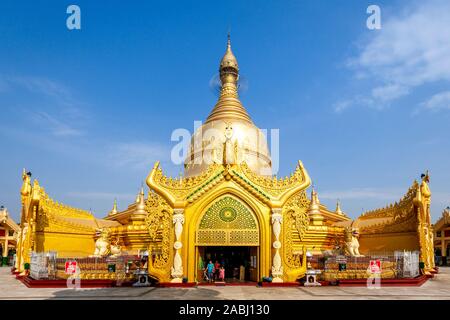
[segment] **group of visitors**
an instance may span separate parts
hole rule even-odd
[[[214,264],[213,263],[211,259],[204,270],[204,274],[205,280],[209,282],[217,281],[224,281],[225,277],[225,269],[223,263],[222,265],[216,260]]]

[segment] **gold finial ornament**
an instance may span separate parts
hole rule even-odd
[[[322,225],[323,223],[324,218],[320,210],[320,203],[317,192],[316,192],[314,188],[312,188],[311,195],[311,200],[310,205],[308,210],[308,214],[310,217],[313,226],[314,225]]]
[[[117,209],[117,199],[114,199],[114,202],[112,210],[109,212],[109,215],[112,215],[117,214],[118,210]]]
[[[230,33],[228,33],[227,46],[226,52],[225,53],[221,61],[219,70],[221,73],[225,71],[227,70],[225,69],[234,69],[236,73],[237,77],[239,69],[237,60],[233,53],[231,48],[231,44]]]
[[[338,199],[337,201],[335,213],[341,215],[343,215],[343,213],[340,206],[340,200]]]

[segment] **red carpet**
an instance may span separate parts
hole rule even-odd
[[[428,280],[431,277],[429,276],[422,275],[415,278],[393,279],[381,279],[381,287],[387,287],[416,286],[420,286]],[[340,280],[338,285],[344,287],[363,287],[367,286],[367,279],[356,279],[352,280]]]
[[[36,280],[29,277],[15,277],[18,279],[28,287],[31,288],[67,288],[67,280]],[[81,288],[99,288],[116,287],[116,280],[81,280],[80,284]],[[123,282],[121,286],[124,287],[128,287],[132,285],[132,282]]]

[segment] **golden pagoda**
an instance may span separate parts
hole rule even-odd
[[[112,209],[104,219],[97,219],[89,212],[62,205],[52,200],[35,179],[32,184],[30,175],[23,173],[21,231],[17,249],[18,255],[16,267],[20,273],[31,252],[57,251],[59,257],[76,257],[101,256],[110,255],[113,247],[102,244],[113,239],[123,252],[134,254],[145,251],[149,252],[148,273],[160,282],[194,282],[202,280],[205,261],[238,257],[246,261],[246,273],[244,280],[255,281],[271,276],[274,282],[293,282],[304,276],[307,270],[307,255],[322,255],[340,248],[349,256],[360,256],[382,251],[419,250],[427,273],[434,268],[432,231],[429,208],[431,194],[428,187],[429,174],[425,174],[420,185],[415,181],[405,196],[399,202],[384,208],[365,213],[353,221],[343,212],[339,200],[334,212],[319,202],[319,195],[315,189],[308,195],[311,179],[300,160],[290,176],[280,178],[272,175],[272,162],[265,136],[253,122],[239,99],[238,90],[239,68],[228,37],[227,48],[219,67],[221,88],[218,100],[205,122],[193,135],[189,152],[184,165],[184,175],[178,178],[166,177],[158,161],[153,167],[145,181],[149,189],[146,196],[143,187],[133,203],[124,211],[119,211],[115,200]]]

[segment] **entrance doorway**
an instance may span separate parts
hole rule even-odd
[[[258,282],[258,247],[254,246],[204,246],[202,247],[198,247],[199,260],[198,271],[198,279],[201,281],[205,281],[203,271],[211,260],[214,265],[217,262],[225,268],[225,283],[247,282],[250,281]]]

